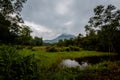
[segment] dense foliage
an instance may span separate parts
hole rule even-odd
[[[8,44],[12,44],[27,45],[32,45],[36,46],[37,44],[37,46],[42,45],[42,38],[36,37],[33,39],[31,35],[31,31],[32,32],[30,28],[24,24],[24,22],[20,14],[20,11],[21,13],[23,7],[23,3],[24,3],[28,0],[0,0],[0,43]]]
[[[89,38],[93,38],[94,40],[94,44],[98,45],[94,47],[98,48],[96,49],[102,51],[116,52],[120,53],[120,48],[119,50],[120,46],[120,10],[117,10],[115,6],[111,5],[109,5],[106,7],[102,5],[98,6],[94,9],[94,16],[90,18],[89,23],[89,24],[85,26],[87,33],[87,37]]]
[[[70,46],[66,47],[64,46],[60,47],[54,46],[48,46],[47,48],[46,46],[46,51],[49,52],[64,52],[77,51],[81,51],[82,49],[76,46]]]
[[[20,25],[19,24],[19,23],[23,23],[23,20],[20,14],[21,11],[23,7],[23,3],[24,3],[28,0],[0,0],[0,42],[8,44],[9,43],[14,43],[19,36],[23,35],[22,31],[23,31],[25,27],[26,29],[26,26]]]
[[[42,38],[36,37],[34,37],[33,41],[33,45],[36,46],[42,46],[43,45],[43,41]]]
[[[39,72],[37,63],[35,59],[34,60],[34,55],[25,56],[25,57],[20,56],[20,55],[16,50],[16,48],[8,46],[1,46],[0,49],[0,73],[1,71],[0,76],[0,80],[38,80],[39,78]]]

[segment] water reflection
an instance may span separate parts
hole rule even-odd
[[[64,60],[59,64],[63,67],[69,67],[67,68],[76,67],[80,67],[80,69],[83,69],[87,67],[88,65],[88,63],[86,62],[82,62],[80,65],[77,61],[69,59],[66,59]]]

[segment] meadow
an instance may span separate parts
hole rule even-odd
[[[77,67],[73,68],[69,68],[65,67],[66,68],[62,68],[58,65],[60,64],[62,60],[67,59],[81,59],[83,60],[87,58],[87,57],[91,58],[94,57],[98,57],[102,59],[103,56],[109,56],[110,59],[112,55],[113,56],[117,55],[114,53],[105,52],[89,51],[82,50],[80,51],[74,51],[66,52],[68,51],[60,52],[47,52],[45,51],[46,47],[34,47],[31,49],[27,48],[19,50],[19,54],[23,56],[34,55],[39,67],[40,79],[45,80],[102,80],[100,79],[107,80],[119,80],[120,78],[120,60],[114,60],[112,61],[108,59],[105,59],[98,63],[94,64],[93,64],[89,66],[83,70]],[[95,61],[94,59],[93,61]]]
[[[100,56],[106,56],[115,55],[115,53],[104,52],[90,51],[80,50],[82,51],[74,51],[66,52],[68,51],[60,52],[47,52],[45,51],[45,47],[33,47],[34,50],[30,49],[25,49],[19,50],[19,54],[23,56],[34,55],[35,55],[35,58],[43,62],[40,64],[45,65],[46,68],[51,66],[51,65],[60,63],[62,60],[67,59],[83,58],[85,57]]]

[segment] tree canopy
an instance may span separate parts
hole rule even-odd
[[[16,40],[18,39],[15,39],[22,35],[23,30],[25,30],[24,28],[26,27],[22,25],[19,25],[19,23],[23,23],[24,22],[20,14],[20,11],[21,13],[23,7],[23,3],[24,3],[28,0],[0,0],[0,42],[7,43],[12,43]]]
[[[116,7],[112,5],[109,5],[106,7],[102,5],[97,6],[94,10],[94,16],[90,18],[89,22],[88,22],[89,24],[85,26],[85,28],[87,32],[88,35],[89,33],[90,35],[91,31],[95,31],[94,32],[97,37],[99,41],[98,43],[99,49],[104,50],[102,51],[116,52],[120,52],[119,47],[120,49],[120,44],[119,46],[120,42],[119,43],[120,39],[120,10],[116,9]]]

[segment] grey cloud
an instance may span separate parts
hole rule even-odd
[[[84,28],[84,27],[87,23],[89,19],[93,14],[93,8],[94,8],[98,5],[102,4],[105,5],[112,4],[118,7],[119,9],[120,5],[119,6],[120,2],[119,0],[71,0],[72,4],[68,3],[71,5],[65,8],[69,8],[68,12],[67,12],[60,14],[55,10],[58,8],[56,8],[59,3],[63,3],[64,4],[63,8],[65,7],[64,1],[65,2],[66,1],[70,1],[68,0],[28,0],[28,1],[25,5],[22,12],[23,19],[27,21],[36,23],[37,24],[42,25],[46,28],[51,29],[53,31],[54,31],[52,35],[53,36],[59,33],[68,33],[76,35],[80,33],[84,34],[85,33]],[[66,23],[70,21],[74,22],[73,23],[73,24],[68,26],[64,25]],[[35,31],[35,29],[33,29],[34,33],[34,35],[38,33],[40,31]],[[43,39],[47,34],[43,33],[44,34]],[[66,9],[60,9],[63,10],[63,11],[68,9]],[[52,34],[48,34],[50,36]]]

